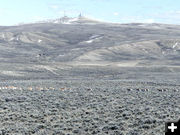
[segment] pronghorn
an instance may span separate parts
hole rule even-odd
[[[33,90],[33,88],[32,87],[28,87],[28,90]]]
[[[36,87],[37,90],[43,90],[43,87]]]
[[[44,90],[48,90],[47,86],[46,88],[45,86]]]
[[[48,88],[51,90],[55,90],[55,88],[51,87]]]
[[[64,91],[66,88],[60,88],[60,90]]]
[[[12,89],[15,90],[18,88],[13,86]]]

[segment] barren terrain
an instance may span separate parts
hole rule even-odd
[[[0,134],[27,135],[36,134],[42,135],[46,134],[53,135],[57,134],[62,135],[80,134],[85,135],[97,134],[102,135],[106,134],[129,135],[164,135],[165,120],[179,120],[180,108],[179,104],[180,94],[180,26],[176,25],[154,24],[142,24],[138,23],[130,24],[115,24],[98,22],[90,20],[86,18],[80,18],[72,22],[65,23],[44,22],[32,24],[27,24],[18,26],[0,27],[0,103]]]

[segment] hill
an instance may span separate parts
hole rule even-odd
[[[111,67],[131,67],[135,68],[140,67],[165,67],[172,71],[170,68],[179,68],[180,62],[180,26],[176,25],[154,24],[143,24],[139,23],[125,24],[105,23],[82,17],[78,18],[62,18],[57,22],[54,20],[38,23],[21,25],[17,26],[1,27],[0,36],[0,60],[1,64],[0,68],[1,72],[1,78],[29,76],[29,79],[37,73],[43,78],[47,78],[49,76],[62,76],[61,69],[65,70],[86,67],[93,68],[98,66],[102,68]]]

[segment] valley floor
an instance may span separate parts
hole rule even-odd
[[[41,80],[37,81],[10,81],[5,83],[1,83],[0,98],[0,134],[27,135],[33,134],[42,135],[46,134],[51,135],[72,135],[77,134],[88,135],[97,134],[102,135],[106,134],[117,135],[163,135],[165,130],[165,122],[169,120],[178,120],[180,112],[180,86],[172,83],[163,83],[143,81],[102,80],[55,80]]]

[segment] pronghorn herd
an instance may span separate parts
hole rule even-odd
[[[131,88],[127,88],[127,91],[134,91],[141,92],[139,91],[146,92],[147,92],[151,90],[147,88],[134,88],[136,89]],[[160,92],[165,92],[169,90],[170,89],[164,88],[157,88],[159,89],[155,89]],[[178,92],[180,90],[176,89],[171,90],[174,92]]]
[[[0,90],[24,90],[22,89],[26,90],[24,89],[29,90],[40,90],[38,91],[45,90],[62,90],[60,91],[70,90],[70,88],[63,87],[61,88],[47,87],[29,87],[31,86],[27,87],[25,87],[21,88],[23,87],[9,86],[2,86],[1,85]]]
[[[1,88],[0,86],[0,90],[2,90],[9,89],[14,90],[18,89],[18,87],[12,86],[2,86]]]

